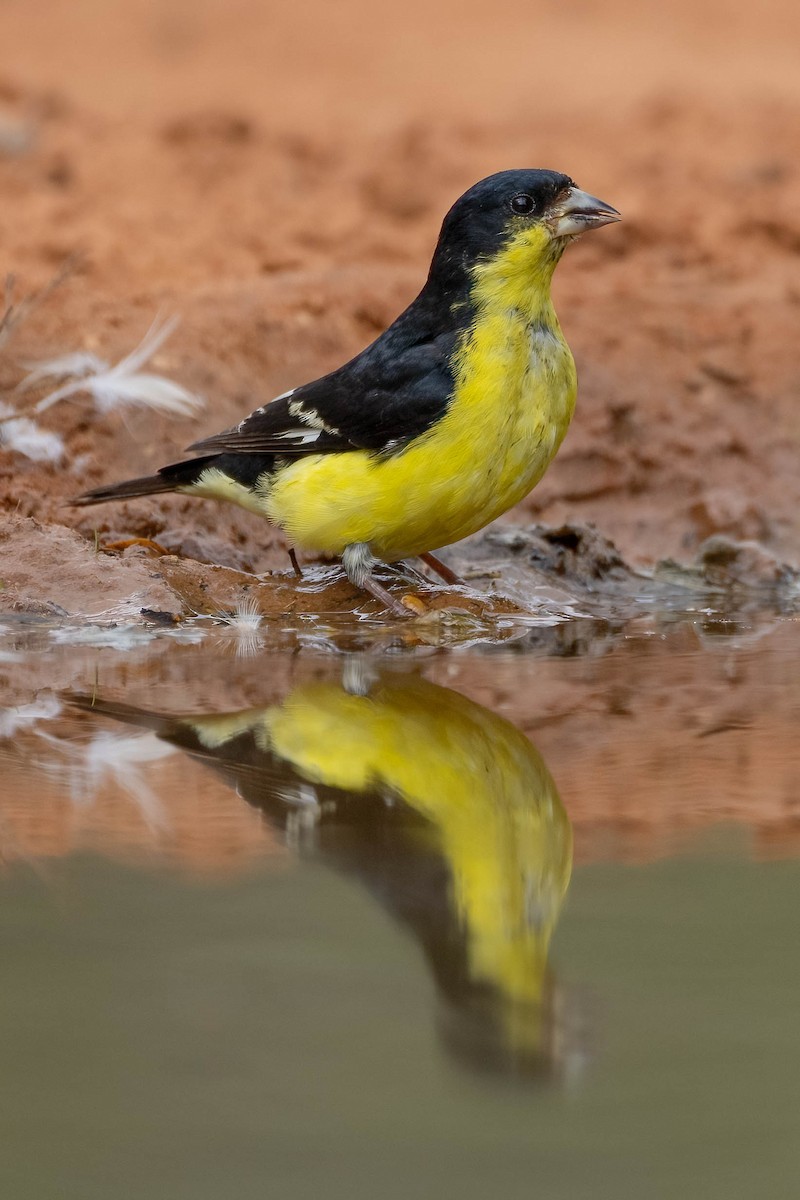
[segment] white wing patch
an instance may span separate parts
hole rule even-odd
[[[325,421],[317,410],[303,403],[301,398],[291,399],[298,389],[291,389],[253,411],[231,430],[193,444],[192,450],[271,454],[313,452],[319,440],[325,435],[338,439],[342,437],[340,431]],[[282,401],[288,402],[275,411],[275,405]]]
[[[320,432],[326,432],[330,434],[339,434],[337,429],[327,424],[316,410],[304,406],[302,399],[294,402],[290,402],[288,406],[290,415],[294,416],[305,425],[313,428]]]
[[[272,435],[276,441],[283,440],[291,443],[292,446],[299,447],[315,443],[324,431],[320,429],[313,430],[290,429]]]
[[[265,413],[270,406],[276,402],[289,397],[294,394],[295,388],[293,388],[275,397],[266,404],[261,406],[242,420],[237,426],[237,431],[241,432],[243,429],[254,416]],[[290,404],[290,412],[292,407]]]

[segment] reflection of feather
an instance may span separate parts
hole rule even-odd
[[[50,693],[42,693],[33,701],[26,704],[7,707],[0,710],[0,738],[8,739],[14,737],[17,733],[26,728],[37,725],[40,721],[51,719],[59,715],[62,709],[62,702]]]
[[[317,682],[298,687],[278,706],[217,715],[173,718],[95,699],[77,698],[81,707],[155,730],[161,737],[214,766],[248,802],[260,808],[302,850],[348,874],[356,875],[421,942],[449,1011],[493,1029],[507,1056],[539,1062],[552,992],[546,963],[549,941],[563,901],[571,870],[571,829],[554,784],[539,754],[517,728],[457,693],[413,676],[389,675],[377,681],[366,694],[351,694],[336,684]]]
[[[152,736],[120,736],[104,731],[100,732],[87,743],[59,739],[41,730],[40,736],[57,753],[45,759],[32,758],[33,764],[61,783],[66,789],[76,807],[90,807],[100,790],[110,782],[133,800],[150,829],[161,828],[168,824],[163,801],[152,788],[140,768],[173,754],[175,748]]]

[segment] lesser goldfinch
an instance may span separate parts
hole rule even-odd
[[[233,428],[190,446],[202,456],[164,467],[155,475],[96,489],[77,499],[80,505],[170,491],[232,501],[269,519],[283,530],[292,546],[341,557],[349,579],[401,616],[408,612],[373,576],[374,566],[421,555],[437,570],[440,565],[431,552],[478,531],[524,498],[546,471],[567,431],[575,406],[577,373],[550,299],[551,276],[566,246],[577,235],[620,219],[616,209],[578,189],[569,177],[553,170],[506,170],[480,181],[456,201],[444,220],[425,286],[408,308],[367,348],[335,372],[286,393],[256,410]]]
[[[444,1003],[442,1033],[453,1048],[493,1057],[498,1065],[536,1071],[548,1068],[552,983],[547,964],[549,943],[568,887],[572,862],[572,828],[552,778],[537,750],[515,726],[458,693],[415,676],[392,672],[368,681],[347,665],[343,682],[316,681],[299,685],[279,704],[235,712],[174,717],[87,695],[70,697],[81,708],[154,730],[157,735],[218,770],[244,800],[260,809],[298,850],[359,880],[415,935],[428,957]]]

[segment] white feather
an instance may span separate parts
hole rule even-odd
[[[250,597],[245,597],[238,601],[233,614],[222,614],[222,619],[227,628],[235,635],[236,657],[251,657],[257,654],[264,646],[264,639],[259,631],[263,621],[263,617],[254,598]]]
[[[4,418],[0,419],[0,445],[23,455],[33,461],[58,463],[64,455],[65,447],[62,438],[56,433],[40,429],[34,421],[27,417]]]
[[[179,319],[175,316],[162,322],[157,317],[140,344],[113,367],[90,355],[68,355],[52,362],[78,361],[82,374],[43,398],[36,406],[36,412],[45,411],[53,405],[80,392],[88,392],[94,399],[97,410],[104,413],[126,405],[139,405],[174,415],[189,415],[197,411],[204,403],[202,398],[164,377],[140,370],[176,328]],[[89,367],[89,358],[95,360]]]
[[[226,618],[226,623],[232,628],[245,631],[251,631],[259,628],[262,623],[263,617],[255,598],[247,596],[238,601],[232,614]]]
[[[30,373],[16,386],[18,391],[27,390],[37,385],[47,378],[71,377],[75,379],[92,374],[96,374],[109,370],[109,363],[90,352],[77,351],[37,363],[29,363]]]
[[[127,376],[117,375],[100,376],[93,381],[90,389],[95,398],[96,406],[100,412],[106,413],[123,404],[139,404],[163,412],[178,415],[190,415],[204,405],[202,399],[181,386],[163,377],[148,373],[136,373]]]

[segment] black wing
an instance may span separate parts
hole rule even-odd
[[[332,373],[281,396],[252,413],[236,427],[192,445],[189,449],[202,452],[231,452],[245,454],[272,454],[290,457],[306,454],[360,449],[391,453],[426,431],[444,415],[453,393],[455,356],[459,334],[457,328],[434,334],[425,320],[421,320],[417,301],[380,338],[354,359]]]

